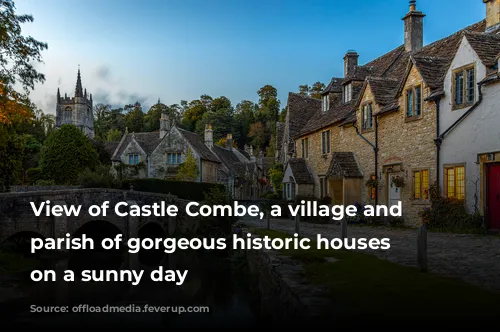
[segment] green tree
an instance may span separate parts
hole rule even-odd
[[[59,129],[52,132],[46,140],[41,150],[39,167],[40,167],[42,175],[45,179],[53,180],[58,184],[73,184],[77,183],[78,174],[87,168],[94,169],[98,162],[98,154],[89,138],[73,125],[63,125]]]
[[[199,172],[196,159],[193,155],[190,149],[188,149],[186,153],[185,160],[179,167],[179,170],[176,179],[182,181],[194,181],[198,178]]]
[[[129,112],[125,116],[125,124],[128,128],[129,132],[142,132],[144,127],[144,113],[141,104],[137,101],[134,105],[126,105],[124,109]]]
[[[300,85],[299,88],[299,94],[304,95],[309,95],[309,92],[311,88],[309,85]]]
[[[9,190],[10,186],[15,182],[19,175],[20,170],[22,169],[24,143],[24,137],[18,135],[11,126],[0,125],[0,192]]]
[[[105,141],[107,142],[111,142],[120,141],[122,137],[122,133],[117,129],[110,129],[106,134]]]
[[[278,163],[272,166],[269,170],[269,175],[271,184],[273,187],[275,193],[279,193],[281,191],[283,178],[284,176],[284,172],[283,165],[282,165]]]
[[[313,84],[310,90],[310,91],[309,95],[313,98],[317,99],[321,99],[321,94],[324,90],[326,85],[318,81]]]

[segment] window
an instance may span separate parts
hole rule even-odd
[[[416,199],[421,199],[425,200],[429,199],[429,171],[427,170],[420,170],[414,172],[413,194],[413,198]]]
[[[453,94],[454,108],[456,109],[465,107],[469,106],[474,103],[475,99],[475,69],[472,65],[455,70],[453,76],[453,83],[454,85],[453,90]]]
[[[137,154],[129,154],[129,164],[132,165],[137,165],[139,162],[139,155]]]
[[[72,123],[72,109],[70,107],[66,107],[63,114],[63,123]]]
[[[329,110],[329,104],[330,102],[329,95],[325,95],[324,97],[323,95],[323,100],[322,104],[323,108],[323,112],[325,112]]]
[[[343,97],[344,103],[347,103],[351,101],[352,97],[352,84],[348,84],[343,86]]]
[[[330,135],[330,130],[322,132],[322,155],[330,153]]]
[[[171,165],[180,164],[182,163],[181,158],[182,154],[180,153],[168,153],[167,156],[167,164]]]
[[[406,114],[408,118],[419,117],[422,113],[422,89],[421,85],[420,85],[408,89],[407,91],[406,89]]]
[[[370,102],[369,104],[365,104],[362,109],[362,128],[363,130],[367,130],[372,129],[373,123],[372,118],[372,105]]]
[[[309,155],[309,140],[307,137],[305,140],[305,158],[307,159]]]
[[[465,166],[455,166],[453,167],[445,167],[444,176],[445,174],[444,182],[445,196],[449,198],[465,199]]]

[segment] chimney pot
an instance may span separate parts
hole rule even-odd
[[[210,124],[206,124],[205,126],[204,139],[205,145],[208,147],[213,147],[213,134],[212,125]]]
[[[404,39],[405,50],[408,52],[414,52],[418,51],[423,48],[423,19],[426,15],[416,9],[416,1],[412,0],[410,3],[410,10],[403,19],[404,23]]]

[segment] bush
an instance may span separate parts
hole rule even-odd
[[[440,231],[467,232],[484,230],[484,226],[483,217],[478,214],[469,214],[467,212],[464,200],[455,199],[441,196],[439,187],[437,184],[433,184],[430,189],[431,205],[429,223],[429,229],[439,230]]]
[[[193,182],[188,182],[169,180],[150,178],[146,178],[142,179],[129,179],[121,182],[121,188],[128,191],[133,185],[133,190],[140,191],[158,193],[174,195],[181,199],[196,201],[203,201],[205,198],[205,193],[210,193],[210,190],[214,188],[219,188],[219,190],[225,192],[226,190],[224,185],[220,184]]]
[[[121,188],[119,181],[117,179],[111,172],[110,166],[104,165],[99,165],[95,170],[87,169],[80,173],[78,177],[78,184],[85,188]]]
[[[35,185],[40,186],[55,186],[56,184],[54,180],[45,180],[41,179],[43,180],[37,180],[35,184]]]
[[[29,168],[26,172],[27,182],[30,184],[35,184],[37,181],[42,179],[42,172],[40,168]]]

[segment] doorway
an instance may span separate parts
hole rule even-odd
[[[388,174],[388,184],[389,182],[388,189],[388,203],[389,207],[395,205],[397,205],[401,199],[401,188],[397,187],[393,182],[393,178],[397,175]]]
[[[487,202],[488,220],[489,228],[495,230],[500,230],[500,164],[496,163],[487,165]]]

